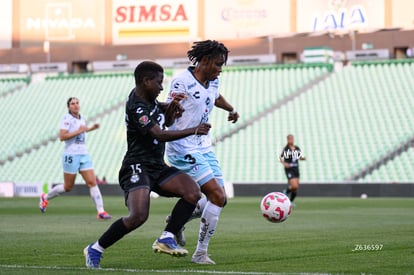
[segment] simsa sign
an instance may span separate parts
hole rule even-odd
[[[112,20],[113,40],[113,44],[131,44],[148,43],[192,41],[197,37],[197,1],[193,0],[133,0],[113,0],[113,16]]]

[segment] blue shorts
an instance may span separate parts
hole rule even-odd
[[[175,167],[189,175],[201,186],[209,181],[214,178],[217,180],[220,185],[224,187],[224,181],[222,172],[215,154],[212,151],[204,154],[198,153],[194,153],[183,156],[168,156],[168,160],[171,165]]]
[[[63,169],[64,173],[71,174],[76,174],[80,171],[83,171],[93,169],[93,166],[91,158],[89,154],[78,155],[64,154],[62,156],[62,161]]]

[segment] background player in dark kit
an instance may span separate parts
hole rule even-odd
[[[137,66],[134,73],[136,86],[130,94],[126,106],[127,140],[128,148],[119,173],[119,183],[125,194],[125,201],[129,211],[129,215],[115,221],[103,235],[95,242],[85,248],[84,252],[87,266],[91,268],[99,268],[102,254],[104,250],[119,240],[125,235],[142,225],[147,220],[149,212],[150,194],[151,190],[165,196],[173,196],[181,198],[177,203],[172,211],[172,216],[163,233],[153,244],[153,250],[177,256],[187,256],[188,251],[178,246],[174,239],[174,234],[176,234],[190,217],[201,195],[198,185],[187,175],[175,168],[167,166],[164,161],[165,142],[196,134],[203,135],[209,133],[210,125],[205,123],[192,128],[179,131],[167,131],[164,127],[170,125],[175,118],[181,116],[183,109],[178,102],[184,97],[177,97],[167,105],[159,103],[155,100],[162,90],[163,76],[163,68],[155,62],[145,61]]]
[[[294,137],[291,133],[287,137],[287,145],[283,149],[282,153],[280,155],[279,159],[285,169],[285,173],[288,180],[288,187],[285,191],[285,194],[288,195],[290,194],[290,200],[293,202],[297,194],[299,186],[299,180],[300,176],[299,167],[299,160],[306,160],[299,147],[294,144]]]

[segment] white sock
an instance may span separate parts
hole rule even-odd
[[[190,218],[190,220],[198,218],[200,218],[203,212],[207,202],[207,199],[204,195],[197,203],[196,207],[193,212]]]
[[[170,238],[174,238],[174,234],[170,232],[167,231],[163,231],[159,239]]]
[[[215,231],[219,218],[220,212],[221,214],[222,207],[215,205],[209,201],[207,201],[201,218],[199,236],[196,252],[207,252],[209,242]]]
[[[91,247],[96,250],[102,253],[103,253],[105,249],[104,248],[100,246],[98,241],[96,241]]]
[[[49,200],[54,198],[60,195],[61,194],[66,192],[63,184],[59,184],[59,185],[54,186],[46,196],[46,200]]]
[[[99,187],[96,184],[95,186],[90,188],[90,195],[94,202],[96,206],[98,213],[103,212],[104,212],[103,200],[102,197]]]

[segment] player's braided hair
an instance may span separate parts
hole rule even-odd
[[[192,64],[196,64],[200,62],[203,57],[206,56],[210,59],[210,58],[218,56],[223,55],[225,64],[227,62],[228,54],[229,50],[221,43],[217,41],[213,40],[204,40],[206,41],[202,41],[194,42],[191,49],[187,52],[187,55]]]

